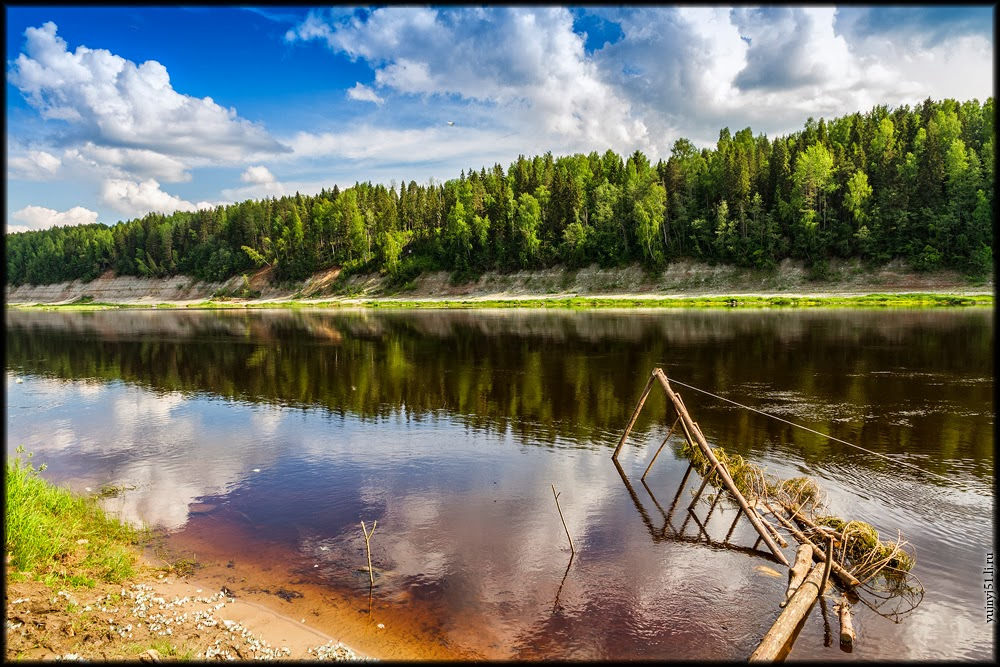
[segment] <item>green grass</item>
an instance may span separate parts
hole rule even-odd
[[[677,298],[656,298],[578,297],[543,299],[539,298],[494,300],[446,300],[442,301],[418,300],[364,300],[358,304],[371,307],[414,308],[559,308],[579,309],[600,308],[722,308],[825,307],[920,307],[993,306],[993,295],[954,295],[921,293],[917,294],[874,294],[858,296],[830,296],[791,297],[724,296]]]
[[[425,308],[448,309],[497,308],[553,308],[576,309],[611,308],[806,308],[810,307],[865,308],[899,307],[904,308],[925,307],[994,306],[994,295],[963,295],[926,293],[884,294],[879,293],[851,296],[727,296],[630,298],[626,297],[578,297],[555,298],[536,297],[523,299],[445,300],[417,299],[368,298],[350,302],[344,297],[312,302],[296,300],[257,302],[207,300],[185,306],[191,309],[218,309],[241,308],[267,309],[284,308],[334,308],[348,306],[358,306],[376,308]],[[16,304],[6,306],[13,309],[64,310],[92,310],[138,308],[150,308],[147,304],[73,303],[69,304],[20,306]],[[157,304],[157,308],[172,308],[171,304]]]
[[[39,476],[45,464],[36,469],[32,465],[30,453],[22,460],[23,447],[17,447],[17,457],[7,460],[5,472],[5,521],[6,549],[11,559],[7,571],[12,580],[34,578],[50,585],[93,586],[97,581],[120,582],[132,576],[139,553],[137,548],[142,532],[109,516],[98,506],[95,498],[77,496],[65,489],[53,485]]]

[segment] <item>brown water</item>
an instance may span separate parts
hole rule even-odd
[[[383,657],[480,657],[494,659],[746,659],[778,614],[785,569],[751,547],[756,536],[744,520],[723,545],[736,510],[717,507],[703,533],[695,523],[665,518],[685,470],[674,437],[642,485],[638,480],[669,426],[662,392],[654,391],[620,459],[623,476],[609,458],[651,369],[660,365],[669,377],[838,437],[888,457],[882,458],[677,386],[708,439],[785,477],[806,473],[821,483],[831,513],[871,522],[887,537],[901,533],[917,550],[916,574],[927,590],[921,605],[895,623],[858,602],[854,607],[859,639],[852,655],[826,641],[822,609],[813,610],[791,652],[790,659],[984,660],[994,657],[993,626],[986,621],[983,568],[993,551],[994,441],[993,313],[985,309],[942,310],[666,311],[388,311],[370,310],[7,312],[7,448],[22,444],[49,466],[44,476],[80,491],[110,482],[138,487],[107,504],[121,515],[169,530],[168,542],[199,554],[215,577],[238,571],[243,587],[304,591],[288,608],[376,617],[398,641],[385,643],[376,631],[351,634],[358,649]],[[379,521],[371,544],[377,576],[370,615],[361,522]],[[572,561],[549,485],[554,485],[578,553]]]

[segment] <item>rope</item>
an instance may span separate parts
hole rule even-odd
[[[933,476],[952,484],[959,484],[968,490],[975,491],[972,487],[958,480],[954,480],[907,462],[894,459],[884,454],[870,450],[855,444],[836,437],[790,421],[780,417],[740,403],[674,379],[670,378],[671,383],[677,384],[762,415],[827,438],[848,446],[861,450],[872,455],[880,457],[892,463],[911,467],[924,474]]]

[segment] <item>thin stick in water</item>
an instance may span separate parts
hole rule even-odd
[[[558,502],[558,494],[555,490],[554,485],[549,485],[551,486],[557,508],[558,511],[571,548],[571,553],[575,554],[575,548],[567,526],[561,510],[560,506]]]
[[[361,523],[365,538],[366,550],[368,562],[368,569],[372,588],[374,584],[372,564],[370,553],[370,538],[374,531],[377,525],[377,520],[373,522],[373,526],[371,532],[367,531],[364,521],[361,521]]]

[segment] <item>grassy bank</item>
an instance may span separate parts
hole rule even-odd
[[[677,298],[605,297],[538,298],[495,300],[490,299],[478,300],[369,300],[361,304],[372,307],[419,308],[572,308],[584,309],[595,308],[705,308],[734,307],[738,308],[825,307],[916,307],[993,306],[993,295],[903,294],[872,294],[855,296],[725,296]]]
[[[50,585],[93,586],[98,582],[121,582],[133,576],[139,555],[138,545],[141,532],[109,516],[99,507],[95,498],[80,497],[63,488],[56,487],[39,476],[44,464],[37,469],[33,466],[30,453],[22,459],[23,447],[17,447],[15,458],[7,460],[5,468],[5,525],[8,577],[10,582],[37,580]]]
[[[185,304],[170,303],[148,304],[96,302],[57,304],[8,304],[7,308],[41,310],[172,309],[293,308],[329,308],[348,307],[465,309],[480,308],[555,308],[578,309],[609,308],[794,308],[822,307],[853,308],[905,307],[912,308],[940,307],[993,306],[995,297],[991,294],[910,293],[882,293],[859,295],[757,295],[670,297],[614,296],[535,297],[500,299],[482,298],[457,299],[437,298],[396,299],[392,298],[343,298],[320,300],[208,300]]]

